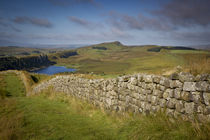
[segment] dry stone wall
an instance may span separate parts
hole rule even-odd
[[[130,111],[135,113],[152,114],[158,111],[165,111],[168,115],[176,117],[180,116],[186,119],[192,118],[196,116],[201,120],[206,120],[210,121],[210,75],[206,74],[199,75],[195,77],[191,74],[182,72],[178,74],[173,74],[168,78],[162,76],[154,75],[150,75],[140,74],[124,76],[113,79],[103,80],[105,79],[87,79],[81,78],[71,75],[58,76],[42,83],[33,88],[33,93],[38,93],[50,87],[52,87],[54,91],[58,92],[62,92],[93,103],[98,106],[115,111],[122,112]]]

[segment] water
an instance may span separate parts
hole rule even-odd
[[[76,71],[76,69],[68,68],[67,68],[63,66],[49,66],[49,67],[37,70],[33,71],[33,72],[43,74],[52,75],[57,73],[66,72],[72,72]]]

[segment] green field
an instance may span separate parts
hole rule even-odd
[[[105,75],[117,75],[137,73],[150,73],[161,74],[165,72],[173,69],[179,65],[185,69],[189,64],[189,59],[185,57],[186,53],[190,59],[195,53],[199,57],[206,57],[209,62],[210,56],[210,51],[190,50],[169,50],[163,49],[159,52],[151,52],[147,50],[151,48],[160,47],[158,46],[125,46],[117,42],[113,42],[109,43],[104,43],[81,48],[76,49],[78,55],[67,58],[61,58],[54,60],[59,65],[66,66],[72,68],[76,68],[78,73],[89,73]],[[208,67],[207,72],[210,72],[210,67]]]
[[[210,136],[208,132],[210,131],[209,124],[198,125],[197,123],[191,123],[178,119],[174,121],[162,114],[158,114],[155,116],[148,116],[129,114],[118,114],[114,112],[104,111],[99,109],[88,103],[65,95],[61,93],[55,93],[50,90],[40,94],[28,97],[24,96],[25,94],[23,83],[18,76],[12,73],[5,74],[1,74],[1,88],[8,90],[11,96],[5,96],[5,98],[0,98],[0,140],[47,140],[73,140],[77,139],[84,140],[134,140],[143,139],[141,140],[152,139],[185,140],[187,139],[191,140],[196,139],[208,139]],[[15,84],[18,87],[14,87]]]

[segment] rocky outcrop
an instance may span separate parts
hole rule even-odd
[[[40,84],[33,88],[32,92],[35,94],[40,92],[51,87],[57,92],[62,92],[82,99],[91,102],[96,105],[107,109],[114,110],[120,112],[130,111],[135,113],[152,114],[158,111],[165,111],[168,115],[176,117],[180,116],[186,119],[192,119],[195,115],[201,120],[206,120],[210,121],[210,75],[205,74],[194,77],[194,76],[188,73],[182,73],[184,72],[170,76],[170,78],[154,75],[148,75],[142,74],[130,75],[107,80],[101,79],[86,79],[77,77],[73,75],[59,76],[44,82]]]
[[[34,68],[38,68],[44,66],[48,66],[54,64],[54,62],[52,62],[49,60],[47,55],[40,55],[38,56],[31,56],[16,58],[18,57],[4,57],[0,58],[0,71],[7,70],[15,70],[13,69],[20,70],[29,70]]]

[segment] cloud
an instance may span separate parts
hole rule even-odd
[[[204,32],[195,32],[197,33],[193,32],[174,32],[171,36],[176,39],[184,41],[191,42],[191,44],[209,44],[210,42],[209,43],[210,39],[210,31],[206,31]]]
[[[19,36],[17,34],[5,32],[0,32],[0,39],[10,39],[19,38]]]
[[[52,27],[52,23],[50,22],[46,19],[36,18],[32,17],[20,16],[22,17],[17,17],[14,19],[13,20],[14,23],[21,24],[32,24],[36,26],[48,28],[51,28]]]
[[[126,24],[127,24],[128,27],[132,29],[134,29],[141,30],[143,27],[142,23],[141,22],[141,21],[134,17],[126,15],[123,15],[121,18],[122,21]]]
[[[152,12],[153,14],[158,16],[164,20],[167,20],[175,25],[184,26],[195,25],[206,26],[210,24],[210,10],[209,6],[210,4],[210,0],[173,0],[162,6],[160,10],[157,10]]]
[[[101,36],[105,38],[105,39],[109,39],[111,40],[115,39],[113,40],[124,39],[129,39],[133,38],[133,36],[126,32],[117,28],[112,28],[108,31],[100,33],[101,34],[97,36]]]
[[[153,17],[147,17],[142,14],[140,14],[137,16],[131,16],[126,14],[122,14],[111,11],[109,14],[109,24],[110,22],[112,26],[119,29],[124,30],[134,29],[135,30],[148,30],[165,31],[174,30],[175,28],[171,26],[171,24],[166,22],[162,22],[160,19]]]
[[[57,41],[62,42],[72,42],[76,43],[81,42],[91,43],[93,41],[98,41],[102,42],[112,40],[122,40],[120,39],[126,40],[133,39],[133,36],[123,31],[119,30],[115,28],[112,28],[112,29],[105,31],[98,32],[84,33],[81,32],[72,34],[58,34],[33,34],[27,35],[28,40],[29,39],[37,40],[41,41],[42,40],[47,40],[51,42]]]
[[[82,26],[84,26],[89,27],[91,24],[92,23],[88,21],[83,19],[72,16],[70,16],[69,19],[71,21]]]
[[[3,18],[0,17],[0,26],[2,26],[6,28],[9,28],[17,32],[21,32],[21,30],[15,27],[9,23],[7,23],[7,21]]]
[[[72,16],[71,17],[70,15],[69,20],[74,23],[89,29],[93,29],[102,27],[104,26],[100,23],[95,23],[87,20]]]
[[[96,0],[48,0],[50,3],[56,6],[71,6],[81,4],[89,4],[97,7],[101,5],[100,4],[96,2],[94,1]]]

